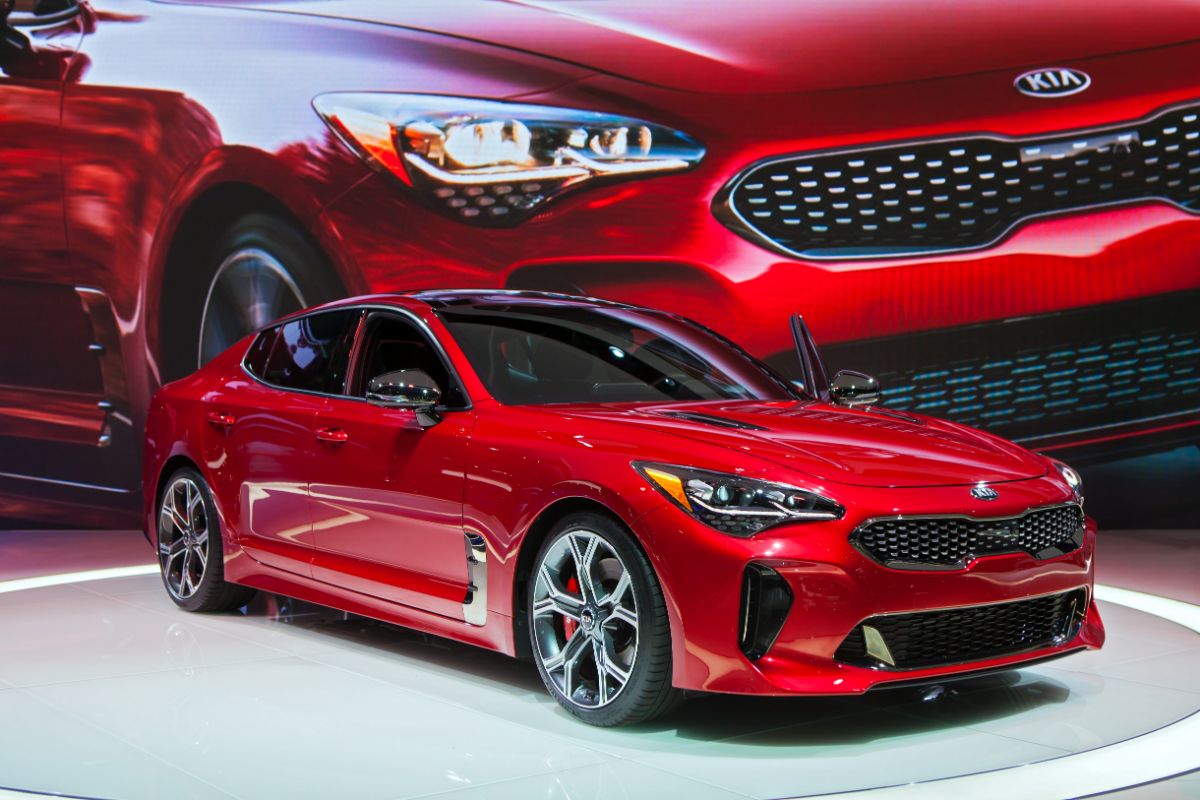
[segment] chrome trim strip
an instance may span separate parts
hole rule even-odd
[[[1028,553],[1022,548],[1018,547],[1012,550],[1000,550],[979,554],[967,553],[960,561],[953,564],[943,564],[923,562],[893,561],[883,562],[861,545],[857,538],[860,532],[871,525],[879,522],[957,519],[980,523],[1018,521],[1032,514],[1067,507],[1073,507],[1078,509],[1082,521],[1075,534],[1086,528],[1086,517],[1081,503],[1073,501],[1032,507],[1019,514],[987,517],[978,517],[963,513],[900,515],[886,515],[869,518],[855,527],[848,536],[849,544],[873,562],[887,568],[908,571],[956,571],[968,568],[972,562],[982,557],[1015,553]]]
[[[486,623],[487,613],[487,556],[486,543],[481,534],[464,532],[468,578],[468,588],[466,597],[463,603],[463,620],[470,625],[481,626]]]
[[[902,139],[845,148],[826,148],[764,158],[741,169],[717,191],[711,204],[712,213],[725,225],[748,240],[774,252],[807,261],[831,261],[899,259],[930,255],[949,255],[983,250],[995,246],[1030,221],[1092,210],[1148,203],[1163,203],[1190,214],[1200,215],[1200,209],[1190,209],[1166,197],[1148,196],[1060,209],[1021,217],[986,243],[966,246],[924,247],[828,248],[844,250],[836,254],[822,254],[790,249],[776,242],[743,217],[733,206],[732,199],[734,193],[752,172],[771,165],[833,155],[860,153],[906,147],[958,142],[969,140],[984,140],[1016,145],[1079,135],[1093,135],[1122,131],[1151,122],[1170,113],[1193,108],[1200,111],[1196,99],[1161,107],[1140,118],[1101,127],[1071,129],[1017,137],[1012,137],[986,132],[965,133],[942,137]]]
[[[28,481],[74,488],[118,494],[130,494],[132,490],[123,488],[48,478],[4,472],[0,472],[0,478]]]

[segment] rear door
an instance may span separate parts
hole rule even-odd
[[[364,320],[346,396],[332,399],[317,415],[316,427],[320,438],[312,463],[310,490],[315,547],[313,577],[387,600],[462,620],[468,592],[468,547],[462,524],[466,455],[474,415],[438,347],[414,318],[400,312],[374,311]],[[438,382],[445,405],[436,424],[424,428],[413,411],[378,407],[365,401],[365,386],[370,377],[401,369],[420,369]]]
[[[217,495],[237,498],[235,508],[229,509],[231,534],[246,553],[263,564],[308,576],[311,572],[313,533],[308,500],[308,485],[317,448],[316,419],[331,394],[342,391],[353,338],[362,312],[352,309],[311,314],[260,332],[245,360],[246,378],[228,383],[203,401],[207,461],[212,466],[213,481],[224,483]]]

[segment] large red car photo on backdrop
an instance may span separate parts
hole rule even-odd
[[[225,796],[425,794],[782,797],[840,792],[989,792],[1052,798],[1123,791],[1195,792],[1198,761],[1175,743],[1193,734],[1200,562],[1200,84],[1200,15],[1193,3],[705,0],[0,0],[0,641],[0,756],[0,788],[94,797]],[[372,712],[429,722],[424,741],[383,726]],[[294,697],[328,697],[334,706],[297,718]],[[300,763],[295,772],[254,769],[254,763]]]

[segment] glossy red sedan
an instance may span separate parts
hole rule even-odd
[[[14,0],[0,42],[0,484],[0,515],[87,525],[127,525],[140,507],[138,456],[145,411],[156,386],[187,374],[250,332],[286,313],[347,295],[451,286],[557,290],[651,305],[694,317],[794,377],[786,319],[803,307],[831,363],[867,369],[884,383],[882,405],[944,417],[1074,460],[1196,442],[1200,436],[1200,121],[1200,13],[1178,0],[910,0],[698,0]]]
[[[276,322],[154,396],[145,443],[146,529],[159,551],[164,585],[175,603],[191,611],[230,609],[244,603],[255,586],[532,659],[551,693],[570,713],[592,724],[615,725],[649,719],[673,708],[685,690],[768,695],[855,694],[898,683],[939,681],[1099,647],[1105,634],[1092,597],[1095,526],[1083,516],[1080,479],[1070,468],[988,434],[931,418],[872,407],[879,388],[866,375],[842,371],[830,382],[801,319],[792,320],[804,385],[789,382],[722,336],[672,314],[578,296],[480,290],[369,296],[322,306]]]

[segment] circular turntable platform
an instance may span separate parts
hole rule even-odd
[[[712,697],[694,699],[672,718],[641,728],[594,730],[567,717],[545,693],[532,664],[262,593],[243,615],[188,615],[170,604],[152,567],[133,568],[0,582],[0,785],[11,790],[117,800],[254,797],[394,799],[447,793],[451,798],[565,798],[595,800],[672,796],[698,800],[807,797],[852,791],[866,796],[963,797],[996,793],[1022,798],[1080,796],[1142,783],[1200,767],[1200,606],[1120,589],[1098,587],[1109,638],[1105,649],[1013,672],[945,685],[941,693],[901,688],[860,697],[779,699]]]

